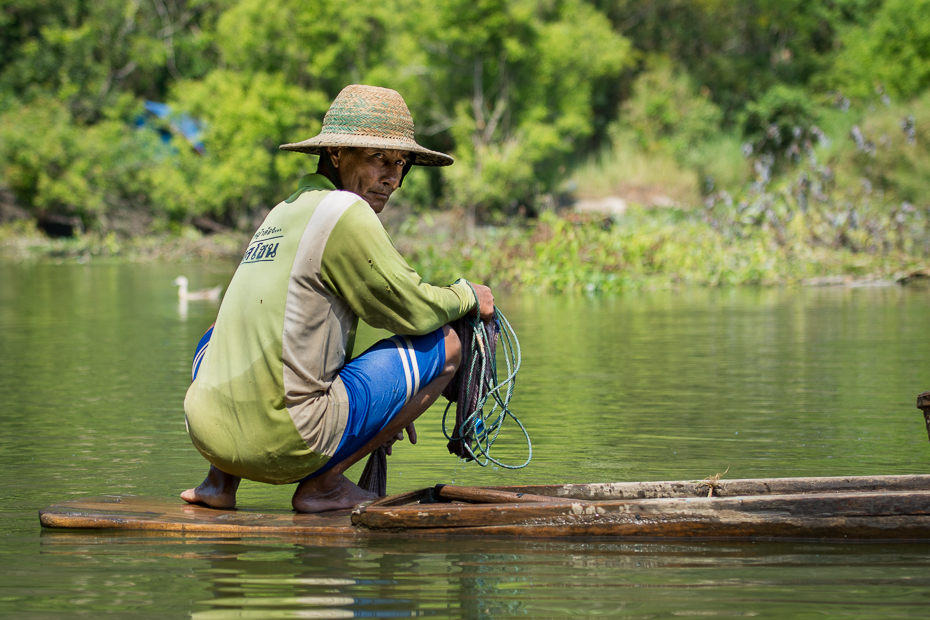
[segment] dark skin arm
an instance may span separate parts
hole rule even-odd
[[[480,310],[480,318],[486,322],[490,321],[494,316],[494,298],[490,288],[486,286],[472,283],[474,289],[478,299]],[[473,310],[471,314],[475,314]]]

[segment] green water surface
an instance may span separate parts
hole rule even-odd
[[[218,306],[202,301],[180,308],[171,281],[183,272],[195,289],[229,282],[232,265],[91,265],[0,266],[0,618],[346,618],[352,617],[547,618],[576,617],[655,618],[747,616],[765,618],[889,618],[930,616],[930,545],[907,543],[646,543],[473,540],[414,542],[402,539],[346,543],[315,540],[45,531],[38,525],[37,510],[55,502],[84,495],[131,494],[169,498],[200,481],[207,468],[185,435],[182,407],[194,344],[214,318]],[[696,290],[634,294],[612,298],[498,295],[498,303],[519,334],[524,356],[513,407],[533,436],[533,464],[520,472],[463,465],[447,453],[439,428],[441,408],[435,407],[418,422],[419,445],[399,444],[389,462],[389,493],[450,482],[467,485],[697,479],[728,470],[726,478],[930,473],[930,443],[914,398],[930,386],[930,290],[886,288]],[[239,494],[240,505],[288,508],[292,488],[245,482]],[[526,457],[519,433],[513,429],[498,445],[499,456],[517,463]]]

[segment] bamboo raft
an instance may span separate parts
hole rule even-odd
[[[465,487],[441,485],[382,498],[347,510],[313,515],[248,509],[218,510],[184,503],[180,500],[122,496],[69,500],[40,511],[40,522],[46,528],[139,530],[250,535],[421,538],[476,536],[556,538],[571,537],[626,539],[725,539],[930,540],[930,475],[905,475],[896,476],[719,480],[547,485],[512,487]]]
[[[39,512],[41,525],[47,528],[256,535],[344,538],[377,537],[435,538],[492,536],[549,538],[580,537],[622,539],[877,540],[930,540],[930,475],[720,480],[716,477],[698,481],[611,483],[494,487],[467,487],[441,485],[386,497],[346,510],[312,515],[280,510],[216,510],[172,499],[123,496],[77,499],[59,503]],[[923,411],[930,439],[930,391],[919,394],[916,407]]]

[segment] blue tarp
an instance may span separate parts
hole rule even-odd
[[[145,100],[144,105],[147,114],[136,119],[136,126],[152,126],[161,136],[163,142],[169,143],[176,134],[182,137],[200,154],[205,153],[205,146],[201,140],[202,132],[202,124],[186,113],[174,113],[168,104]],[[151,121],[157,119],[158,123]]]

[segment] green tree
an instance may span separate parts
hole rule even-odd
[[[382,61],[388,26],[386,5],[375,3],[344,2],[339,0],[316,0],[311,3],[301,0],[240,0],[221,16],[217,25],[216,45],[227,68],[238,72],[280,74],[288,83],[309,90],[322,91],[332,98],[347,84],[364,82],[371,68]]]
[[[446,174],[448,202],[469,207],[472,218],[478,210],[491,214],[520,205],[535,207],[539,195],[552,189],[593,130],[593,93],[631,61],[629,42],[613,33],[607,20],[587,3],[577,0],[554,2],[535,0],[454,0],[437,5],[425,0],[398,0],[396,13],[404,18],[388,48],[395,53],[384,67],[372,74],[383,83],[396,83],[408,99],[430,145],[451,151],[458,161]]]
[[[650,61],[649,69],[638,76],[633,86],[632,96],[623,104],[620,117],[620,127],[632,129],[640,146],[644,149],[670,148],[680,161],[695,146],[712,138],[720,129],[722,114],[719,108],[709,99],[709,89],[699,90],[685,71],[677,69],[667,58],[654,58]]]
[[[850,24],[866,24],[879,4],[869,0],[744,0],[737,2],[722,0],[598,0],[595,4],[610,18],[617,32],[629,38],[641,53],[666,55],[686,69],[698,85],[708,88],[714,101],[723,109],[730,121],[735,121],[745,104],[758,98],[776,84],[805,87],[828,67],[840,36]]]
[[[828,85],[841,89],[847,95],[860,98],[868,98],[877,91],[886,91],[893,96],[906,99],[918,95],[930,85],[930,0],[885,0],[872,23],[850,29],[843,37],[844,48],[838,55],[832,73],[826,80]]]
[[[190,149],[181,149],[152,168],[152,194],[155,204],[170,205],[172,219],[183,219],[200,213],[242,228],[251,227],[251,216],[261,208],[270,208],[286,196],[300,175],[309,171],[314,162],[305,156],[279,151],[278,146],[285,140],[298,141],[318,132],[329,101],[322,93],[305,90],[287,81],[282,74],[255,73],[250,75],[224,69],[211,72],[205,79],[179,82],[171,100],[176,109],[187,111],[204,122],[206,153],[201,155]]]
[[[129,132],[121,119],[105,119],[89,127],[74,125],[69,109],[62,103],[50,98],[37,98],[28,106],[20,106],[0,116],[0,183],[11,190],[19,203],[39,219],[50,215],[79,216],[86,227],[107,230],[111,227],[110,217],[115,211],[147,206],[145,174],[152,152],[159,147],[154,134]]]
[[[76,121],[84,123],[96,122],[105,116],[105,109],[116,104],[121,93],[131,93],[139,97],[158,99],[164,95],[171,80],[204,74],[211,66],[208,37],[203,35],[203,27],[210,24],[216,9],[213,3],[202,0],[100,0],[96,2],[65,2],[53,0],[1,0],[0,51],[4,62],[0,64],[0,91],[7,101],[30,101],[36,97],[53,97],[67,103]]]

